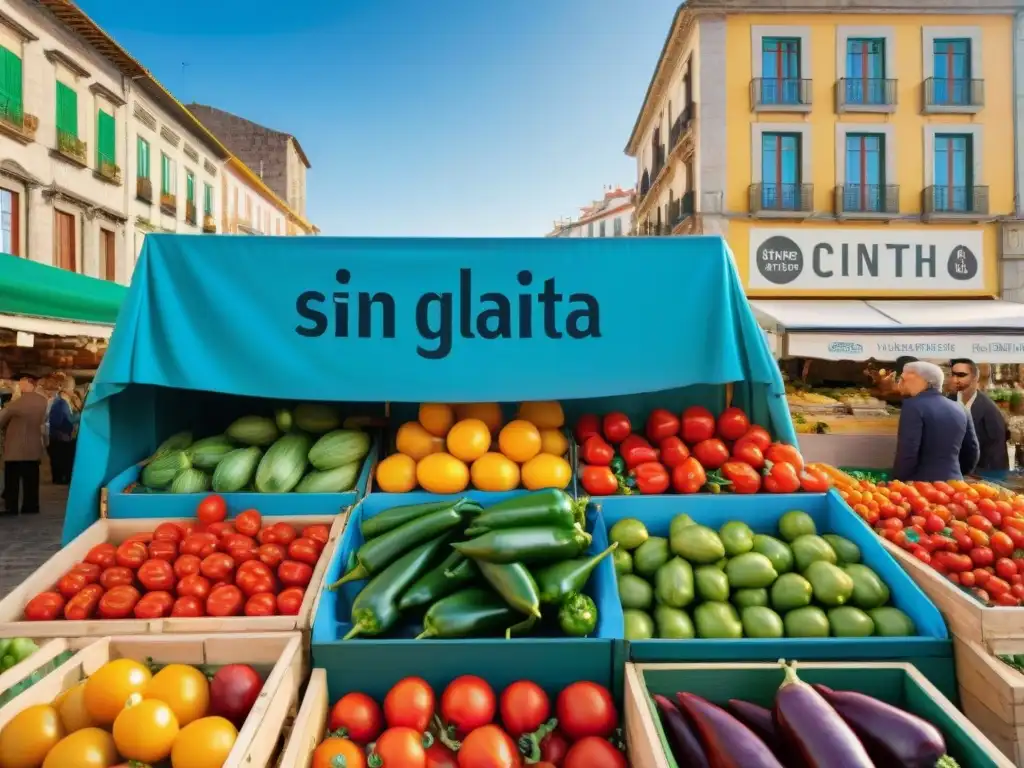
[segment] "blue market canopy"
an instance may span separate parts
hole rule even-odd
[[[796,443],[778,369],[746,300],[728,248],[720,238],[494,239],[227,238],[149,235],[84,414],[64,539],[82,531],[96,516],[98,492],[114,475],[144,457],[166,434],[189,425],[190,390],[293,401],[319,400],[355,403],[563,400],[569,419],[585,410],[619,408],[640,415],[656,405],[672,407],[700,402],[720,410],[725,405],[725,384],[735,383],[733,401],[785,440]]]

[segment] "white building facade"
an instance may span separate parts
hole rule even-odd
[[[235,161],[227,164],[224,175],[221,228],[224,233],[247,235],[268,235],[305,234],[301,229],[290,233],[287,217],[278,203],[266,187],[253,183]]]
[[[581,209],[580,215],[577,219],[556,221],[548,237],[614,237],[630,235],[634,210],[634,192],[617,187],[605,190],[602,198]]]

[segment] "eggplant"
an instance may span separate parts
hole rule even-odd
[[[659,694],[653,696],[659,710],[661,720],[677,763],[681,765],[693,768],[710,768],[710,765],[697,736],[678,708],[667,698]]]
[[[729,699],[727,704],[728,711],[742,723],[752,730],[772,751],[783,763],[789,762],[785,751],[776,731],[771,711],[753,703],[736,699]]]
[[[890,765],[902,768],[957,768],[957,762],[946,754],[946,746],[942,734],[935,726],[919,717],[862,693],[850,691],[835,691],[815,685],[826,700],[862,741],[873,760],[879,765]]]
[[[782,662],[785,678],[776,695],[773,716],[777,731],[785,745],[809,768],[874,768],[875,764],[854,732],[822,696],[812,687],[797,677],[795,665],[787,666]]]
[[[694,724],[703,745],[709,768],[783,768],[783,766],[764,742],[749,728],[720,707],[692,693],[680,692],[676,695],[680,706]]]

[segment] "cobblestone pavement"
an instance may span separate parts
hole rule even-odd
[[[38,516],[0,517],[0,597],[7,594],[55,553],[60,546],[68,487],[50,485],[44,482],[41,488],[41,510]]]

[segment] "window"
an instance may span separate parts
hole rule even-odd
[[[973,137],[969,135],[949,134],[936,134],[935,139],[933,202],[935,211],[960,211],[967,212],[973,209]]]
[[[195,203],[195,177],[193,171],[186,170],[186,201],[193,204]]]
[[[161,152],[161,195],[173,195],[175,190],[174,177],[174,162],[170,157]]]
[[[0,119],[19,126],[23,125],[23,92],[22,61],[16,54],[0,46]]]
[[[762,40],[762,65],[761,102],[765,104],[801,104],[800,84],[800,38],[777,38],[767,37]]]
[[[57,80],[56,87],[56,122],[58,133],[78,139],[78,116],[77,93],[71,88]]]
[[[613,222],[613,236],[622,236],[622,222],[620,218],[616,218]]]
[[[587,236],[590,237],[594,237],[594,226],[593,222],[589,222],[588,225],[588,232]]]
[[[99,109],[97,121],[97,157],[98,165],[101,169],[105,165],[116,166],[116,134],[115,119],[111,114]]]
[[[19,251],[20,243],[20,226],[19,195],[15,192],[0,187],[0,252],[16,256],[20,255]]]
[[[116,254],[115,237],[114,232],[100,227],[100,256],[103,267],[103,278],[111,282],[116,281]]]
[[[801,202],[801,134],[785,133],[766,133],[762,134],[762,207],[771,210],[798,210]]]
[[[203,205],[204,215],[211,216],[213,215],[213,187],[208,183],[204,183],[204,198]]]
[[[967,39],[936,39],[933,44],[934,72],[932,102],[937,105],[971,105],[971,41]]]
[[[150,179],[150,144],[144,139],[138,136],[137,141],[137,177],[141,179]]]
[[[59,210],[54,210],[54,262],[55,266],[72,272],[76,271],[76,247],[75,216]]]
[[[606,224],[603,220],[599,222],[599,237],[606,237]]]
[[[844,211],[879,212],[883,211],[885,198],[884,189],[885,181],[884,136],[879,134],[847,134],[846,139]]]
[[[871,105],[881,105],[886,103],[885,84],[885,40],[881,39],[851,38],[847,40],[846,61],[845,100],[848,104]]]

